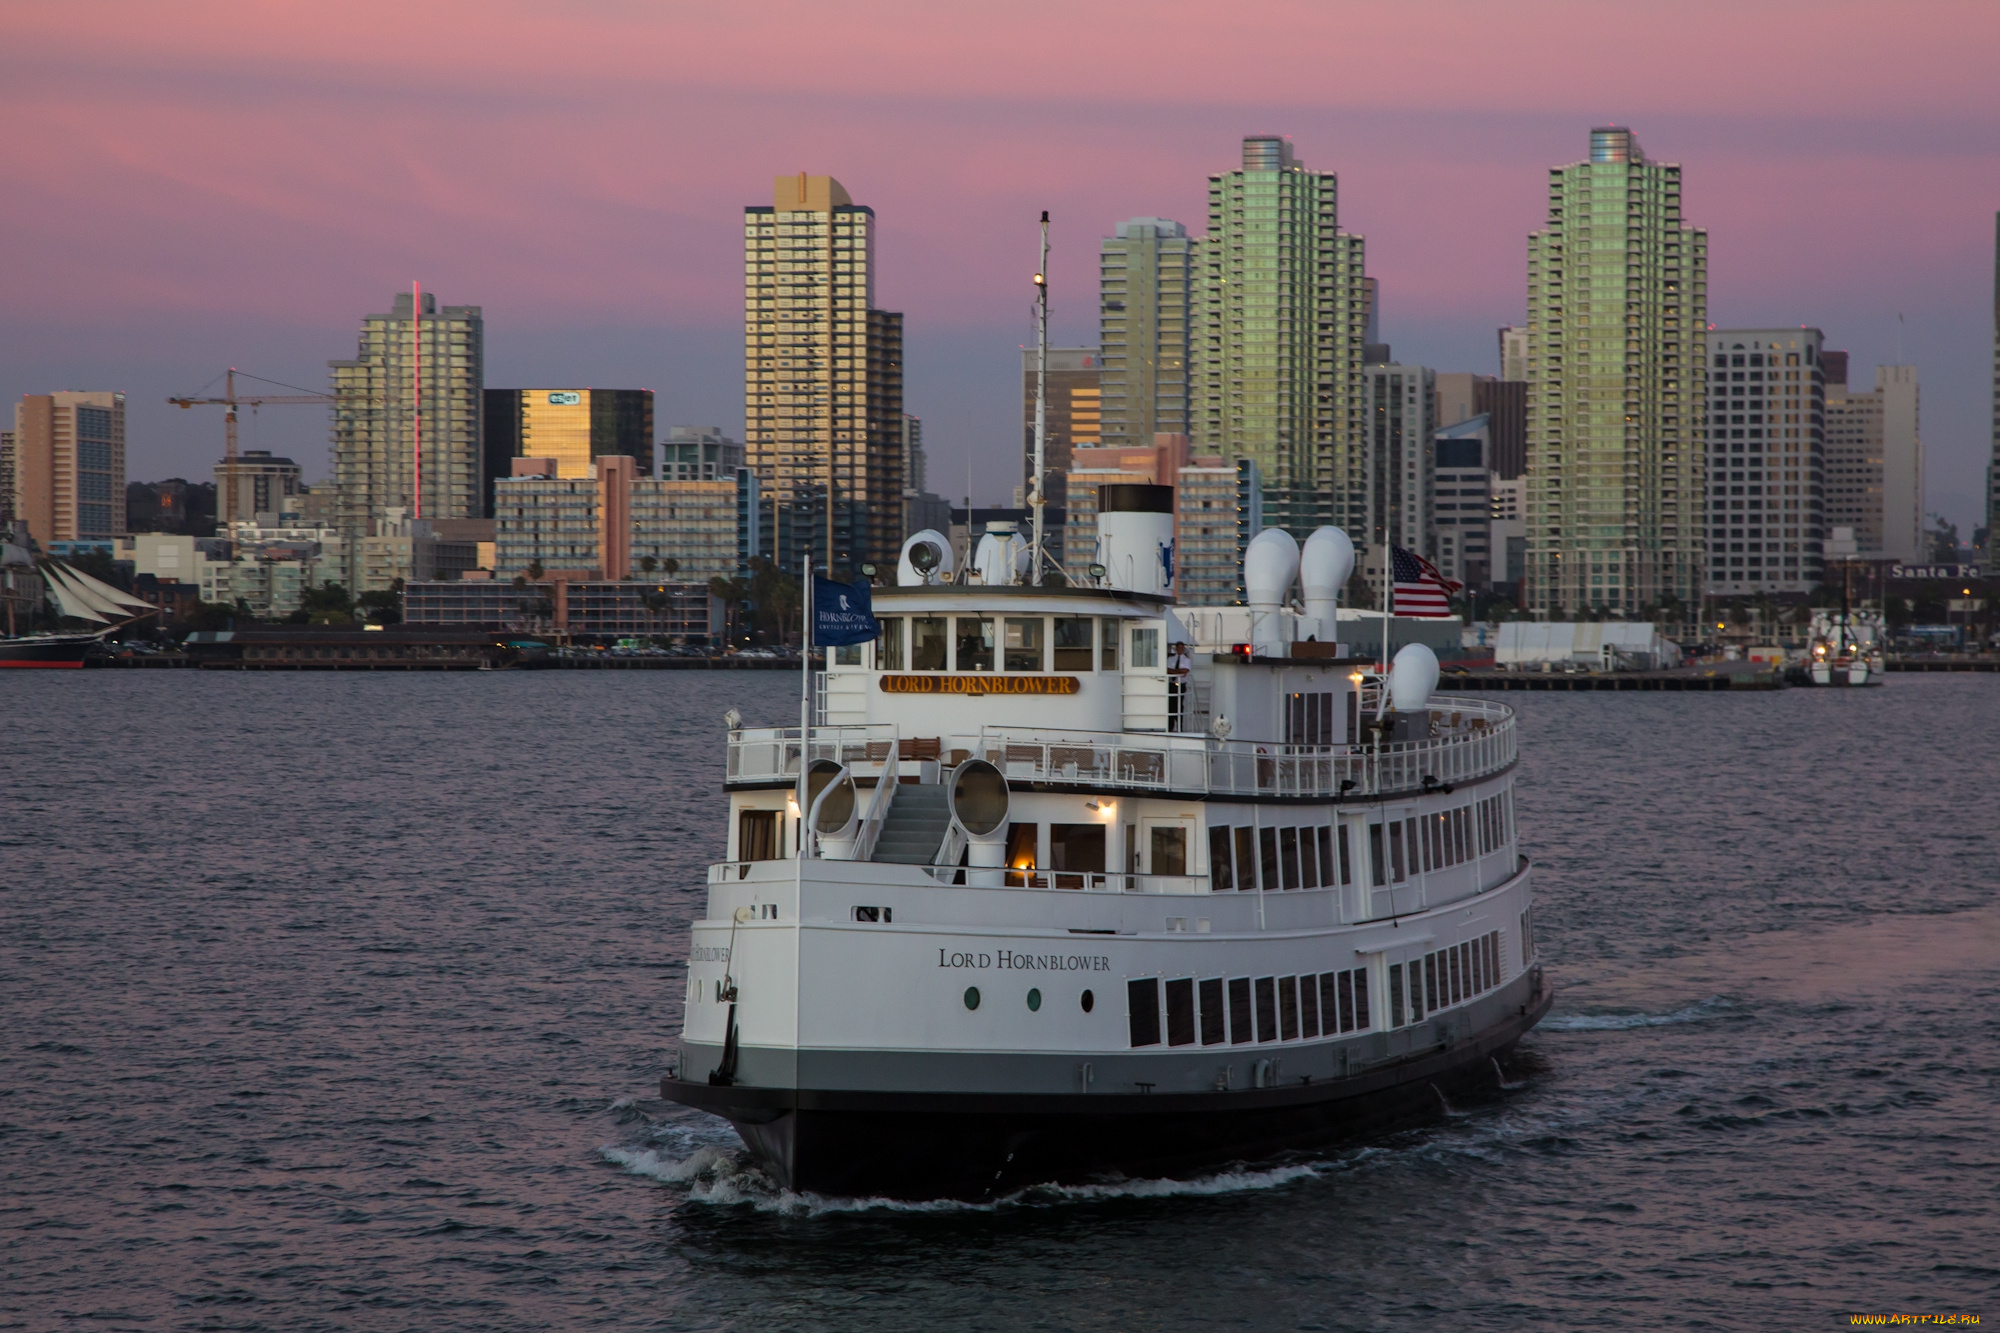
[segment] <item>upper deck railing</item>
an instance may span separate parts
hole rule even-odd
[[[763,784],[796,779],[802,762],[830,759],[861,775],[880,775],[895,753],[898,775],[919,775],[975,757],[992,761],[1010,780],[1103,789],[1219,797],[1376,797],[1471,781],[1502,771],[1517,758],[1514,712],[1501,703],[1454,698],[1433,699],[1429,738],[1372,745],[1311,746],[1221,739],[1201,734],[1080,731],[1022,726],[988,726],[971,733],[926,738],[901,735],[894,723],[813,728],[803,741],[799,728],[744,728],[729,734],[727,782]]]

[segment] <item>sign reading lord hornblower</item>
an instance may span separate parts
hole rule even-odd
[[[920,675],[885,675],[880,678],[882,691],[889,693],[988,695],[1068,695],[1078,693],[1079,679],[1073,676],[950,674]]]

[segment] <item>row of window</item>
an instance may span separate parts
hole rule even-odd
[[[1440,870],[1501,849],[1510,841],[1513,818],[1510,790],[1465,806],[1370,827],[1370,845],[1374,884],[1399,883],[1415,873]]]
[[[1211,826],[1209,830],[1211,890],[1312,889],[1352,883],[1351,861],[1347,828],[1321,824],[1289,827]]]
[[[1084,617],[907,617],[880,617],[881,636],[875,643],[875,669],[884,671],[1027,672],[1082,672],[1119,670],[1121,620]],[[1157,625],[1131,629],[1129,665],[1142,670],[1160,666],[1161,630]],[[836,650],[835,665],[862,665],[862,646],[854,645]]]
[[[1409,962],[1406,975],[1403,964],[1390,964],[1388,975],[1391,1027],[1419,1021],[1426,1015],[1473,998],[1499,985],[1502,977],[1500,932],[1496,931]]]
[[[1145,978],[1128,981],[1129,1040],[1134,1048],[1166,1044],[1170,1046],[1263,1043],[1298,1040],[1368,1030],[1371,1025],[1366,969],[1352,969],[1314,975],[1249,978]],[[1163,1034],[1161,994],[1165,996]]]

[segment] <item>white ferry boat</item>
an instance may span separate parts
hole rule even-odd
[[[896,586],[873,591],[882,634],[871,644],[831,651],[809,728],[748,727],[728,718],[729,850],[709,871],[707,913],[692,925],[682,1052],[661,1096],[726,1117],[778,1182],[797,1191],[892,1197],[996,1197],[1037,1182],[1171,1175],[1436,1116],[1447,1096],[1497,1081],[1498,1062],[1551,1004],[1533,940],[1528,861],[1518,852],[1512,786],[1517,722],[1496,702],[1436,697],[1437,659],[1420,646],[1403,650],[1386,682],[1338,655],[1334,599],[1352,567],[1352,545],[1334,528],[1305,543],[1301,602],[1291,599],[1301,548],[1282,531],[1260,533],[1246,556],[1247,608],[1179,608],[1171,596],[1171,516],[1150,487],[1108,487],[1100,520],[1101,586],[1032,586],[1018,537],[991,531],[956,582],[944,538],[925,532],[906,543]]]

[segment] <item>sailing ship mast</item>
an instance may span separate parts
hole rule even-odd
[[[1036,288],[1037,357],[1033,457],[1029,502],[1032,508],[1032,541],[1029,564],[1031,581],[1039,583],[1044,555],[1045,519],[1044,475],[1046,463],[1046,394],[1048,301],[1047,262],[1049,250],[1049,215],[1045,209],[1040,216],[1040,251],[1038,267],[1034,277]]]

